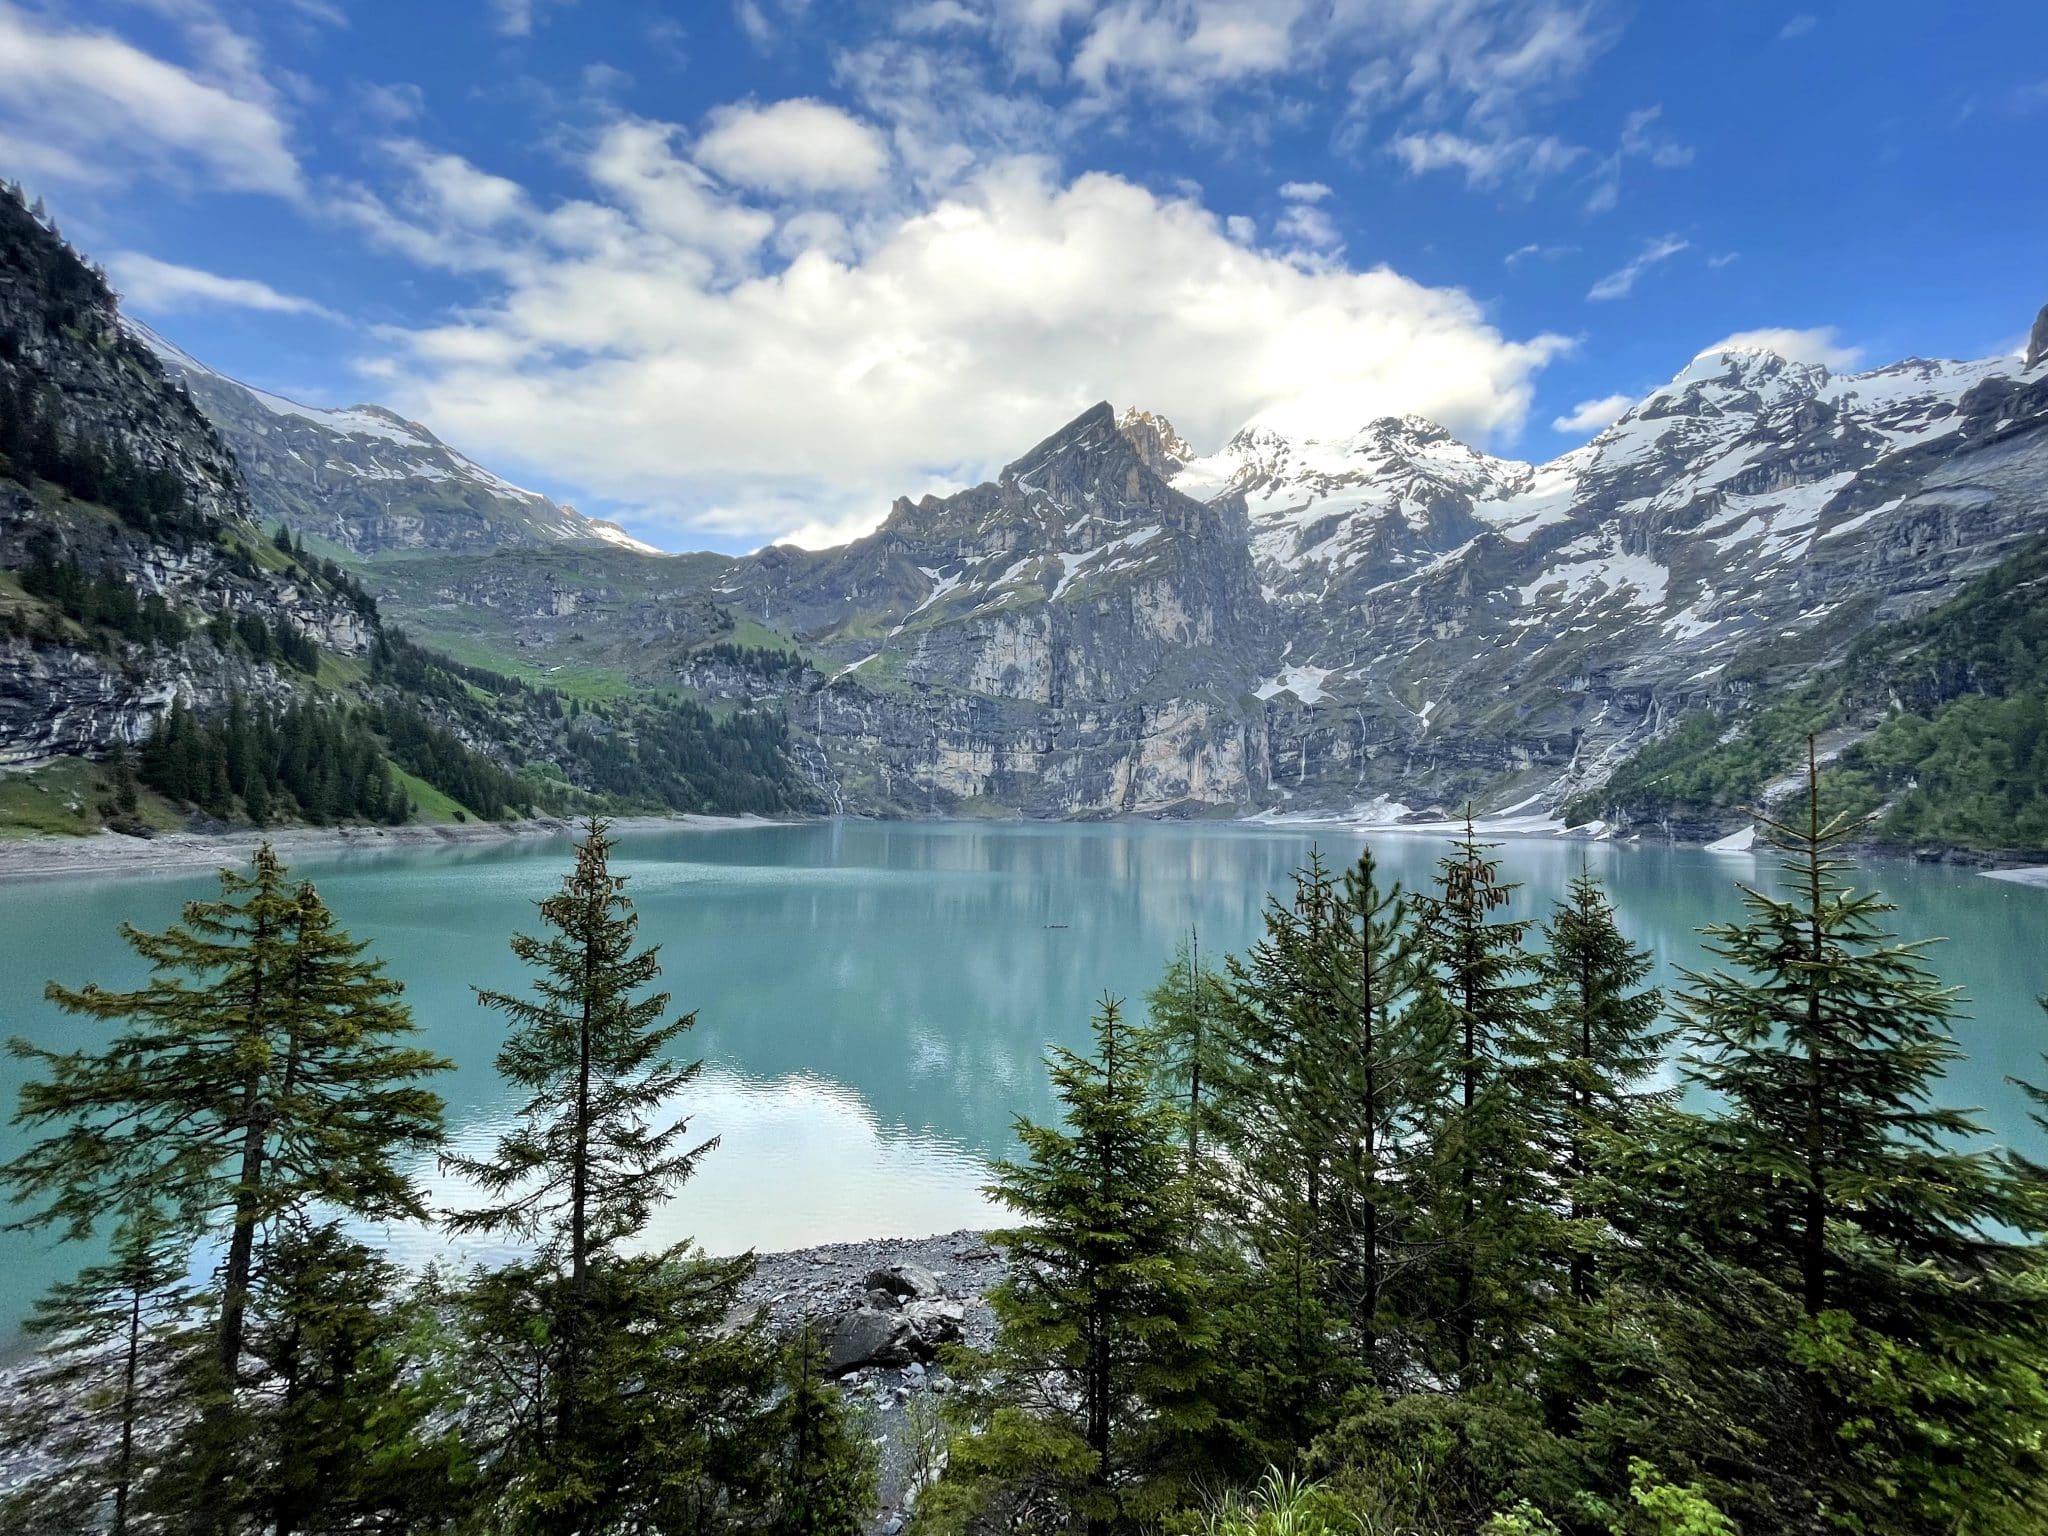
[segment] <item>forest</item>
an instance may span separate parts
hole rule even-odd
[[[1955,1000],[1841,859],[1861,823],[1823,810],[1811,781],[1801,816],[1770,828],[1782,862],[1667,997],[1590,873],[1538,921],[1518,911],[1500,851],[1465,829],[1422,891],[1388,886],[1369,851],[1341,870],[1311,858],[1246,952],[1207,963],[1188,945],[1140,1010],[1105,996],[1086,1053],[1052,1052],[1055,1120],[1024,1121],[989,1190],[1009,1214],[993,1346],[945,1356],[944,1447],[916,1501],[911,1536],[1006,1532],[1069,1536],[1663,1536],[2028,1533],[2048,1508],[2047,1170],[1995,1145],[1943,1092]],[[103,1033],[69,1053],[13,1044],[29,1071],[18,1114],[38,1138],[3,1173],[25,1219],[64,1237],[110,1239],[111,1253],[44,1298],[3,1441],[41,1469],[2,1511],[6,1528],[103,1532],[845,1533],[871,1528],[876,1472],[870,1431],[819,1373],[813,1336],[777,1337],[733,1306],[750,1262],[635,1241],[716,1144],[690,1128],[692,1013],[674,1004],[595,820],[533,932],[511,937],[531,990],[478,993],[504,1030],[496,1065],[520,1105],[492,1148],[457,1153],[443,1142],[440,1060],[416,1047],[400,986],[267,848],[164,932],[125,932],[152,975],[129,992],[51,983],[49,998]],[[363,1225],[397,1218],[515,1240],[511,1262],[403,1274],[361,1239]],[[436,1158],[474,1194],[455,1210],[431,1210],[416,1171]]]

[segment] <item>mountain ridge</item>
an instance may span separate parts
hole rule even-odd
[[[245,383],[203,363],[144,323],[124,316],[121,324],[184,383],[246,469],[261,518],[359,558],[419,549],[486,549],[518,545],[595,544],[659,553],[612,523],[595,519],[499,476],[442,441],[431,429],[379,404],[315,407]]]

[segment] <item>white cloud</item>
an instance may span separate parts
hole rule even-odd
[[[1662,115],[1661,104],[1629,113],[1626,117],[1614,152],[1600,162],[1586,205],[1586,212],[1595,214],[1610,211],[1618,204],[1624,165],[1631,160],[1641,161],[1659,169],[1678,169],[1690,164],[1694,157],[1694,150],[1663,133],[1657,126]]]
[[[1620,393],[1581,402],[1565,414],[1554,418],[1551,424],[1553,429],[1562,433],[1595,433],[1619,419],[1634,402],[1633,397]]]
[[[1280,196],[1285,200],[1302,203],[1318,203],[1332,196],[1332,189],[1324,183],[1311,181],[1290,181],[1279,187]]]
[[[259,280],[228,277],[199,269],[173,264],[136,252],[117,252],[108,259],[107,266],[112,281],[128,305],[153,313],[170,313],[202,307],[229,307],[288,314],[313,315],[335,320],[333,312],[315,301],[282,292]]]
[[[1553,136],[1519,136],[1482,140],[1446,131],[1422,134],[1407,134],[1396,138],[1388,148],[1414,176],[1448,168],[1462,171],[1468,186],[1478,188],[1496,187],[1511,176],[1530,182],[1568,168],[1586,152]]]
[[[693,182],[665,124],[620,124],[585,167],[602,199],[527,212],[493,264],[497,293],[451,326],[395,336],[382,362],[395,403],[496,462],[540,471],[591,496],[647,508],[650,516],[757,541],[806,526],[814,540],[871,527],[896,493],[976,481],[1099,397],[1166,411],[1195,442],[1213,445],[1254,415],[1306,432],[1338,433],[1378,415],[1415,410],[1480,439],[1511,435],[1526,417],[1534,372],[1566,345],[1559,337],[1505,338],[1463,291],[1427,287],[1383,268],[1358,272],[1257,246],[1198,203],[1096,173],[1065,182],[1042,159],[1003,159],[913,212],[869,227],[850,256],[823,225],[776,227],[771,215]],[[788,236],[799,253],[777,265],[766,254]]]
[[[1588,300],[1607,301],[1622,298],[1632,292],[1637,282],[1648,270],[1689,248],[1689,242],[1675,235],[1667,235],[1647,241],[1636,257],[1619,269],[1598,280],[1587,293]]]
[[[1810,13],[1798,13],[1789,18],[1778,33],[1780,40],[1793,40],[1806,35],[1814,30],[1818,25],[1818,19]]]
[[[490,0],[490,7],[494,15],[496,30],[505,36],[524,37],[532,34],[541,10],[551,0]]]
[[[1504,265],[1515,267],[1530,259],[1550,261],[1575,253],[1581,248],[1576,245],[1564,243],[1546,244],[1532,242],[1517,248],[1503,257]]]
[[[897,30],[909,34],[930,34],[954,30],[979,31],[986,25],[986,19],[959,0],[922,0],[922,2],[900,8],[893,22]]]
[[[733,184],[786,194],[865,189],[879,184],[889,171],[888,148],[875,128],[835,106],[809,98],[795,98],[760,106],[748,103],[720,107],[710,114],[710,126],[696,144],[695,159]]]
[[[1836,370],[1851,368],[1862,358],[1862,349],[1840,343],[1834,327],[1801,328],[1766,327],[1735,333],[1701,350],[1701,356],[1729,350],[1761,350],[1775,353],[1791,361],[1821,365]]]
[[[196,172],[224,188],[298,196],[301,173],[276,103],[255,70],[253,45],[210,20],[189,27],[188,39],[201,58],[191,69],[170,63],[107,33],[53,26],[0,0],[0,131],[44,146],[40,168],[47,175],[73,166],[87,178],[122,182],[143,171]]]

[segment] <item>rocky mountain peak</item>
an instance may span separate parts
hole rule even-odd
[[[2037,315],[2031,331],[2023,365],[2024,370],[2030,372],[2048,359],[2048,305],[2044,305]]]
[[[1099,401],[1004,468],[1000,477],[1004,482],[1029,479],[1056,460],[1079,455],[1092,455],[1114,446],[1128,452],[1134,451],[1118,432],[1114,409],[1108,401]]]
[[[1171,479],[1179,470],[1197,457],[1193,449],[1177,432],[1170,421],[1149,411],[1133,407],[1126,410],[1117,420],[1117,430],[1131,445],[1148,468],[1163,479]]]

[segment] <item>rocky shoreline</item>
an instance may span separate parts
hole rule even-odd
[[[512,821],[428,825],[313,827],[287,826],[261,830],[167,833],[145,839],[105,831],[86,837],[38,836],[0,841],[0,881],[61,877],[191,872],[244,861],[265,841],[287,860],[350,853],[391,852],[438,847],[487,847],[517,841],[575,836],[581,823],[572,818],[544,816]],[[774,818],[678,814],[610,817],[610,827],[617,834],[686,830],[722,830],[774,824]]]
[[[982,1232],[964,1230],[925,1238],[865,1240],[758,1256],[756,1271],[741,1292],[740,1318],[761,1318],[780,1336],[814,1323],[824,1331],[828,1363],[849,1406],[863,1418],[880,1456],[880,1505],[874,1529],[880,1536],[893,1536],[905,1524],[921,1478],[935,1469],[936,1404],[952,1387],[935,1354],[940,1345],[957,1342],[984,1349],[994,1340],[994,1321],[985,1293],[1004,1275],[1004,1260]]]
[[[874,1239],[757,1255],[755,1270],[741,1289],[734,1324],[760,1320],[778,1337],[788,1338],[805,1325],[820,1326],[827,1338],[831,1374],[877,1448],[880,1474],[879,1507],[872,1529],[879,1536],[895,1536],[905,1524],[921,1478],[936,1469],[936,1404],[952,1387],[936,1356],[937,1345],[956,1342],[983,1349],[994,1340],[994,1319],[984,1295],[1004,1275],[1004,1259],[980,1231],[964,1230],[927,1237]],[[0,1452],[0,1497],[18,1487],[42,1465],[33,1452]],[[0,1369],[0,1402],[14,1399],[14,1377],[25,1362],[16,1359]],[[881,1287],[869,1282],[885,1275],[891,1278]]]

